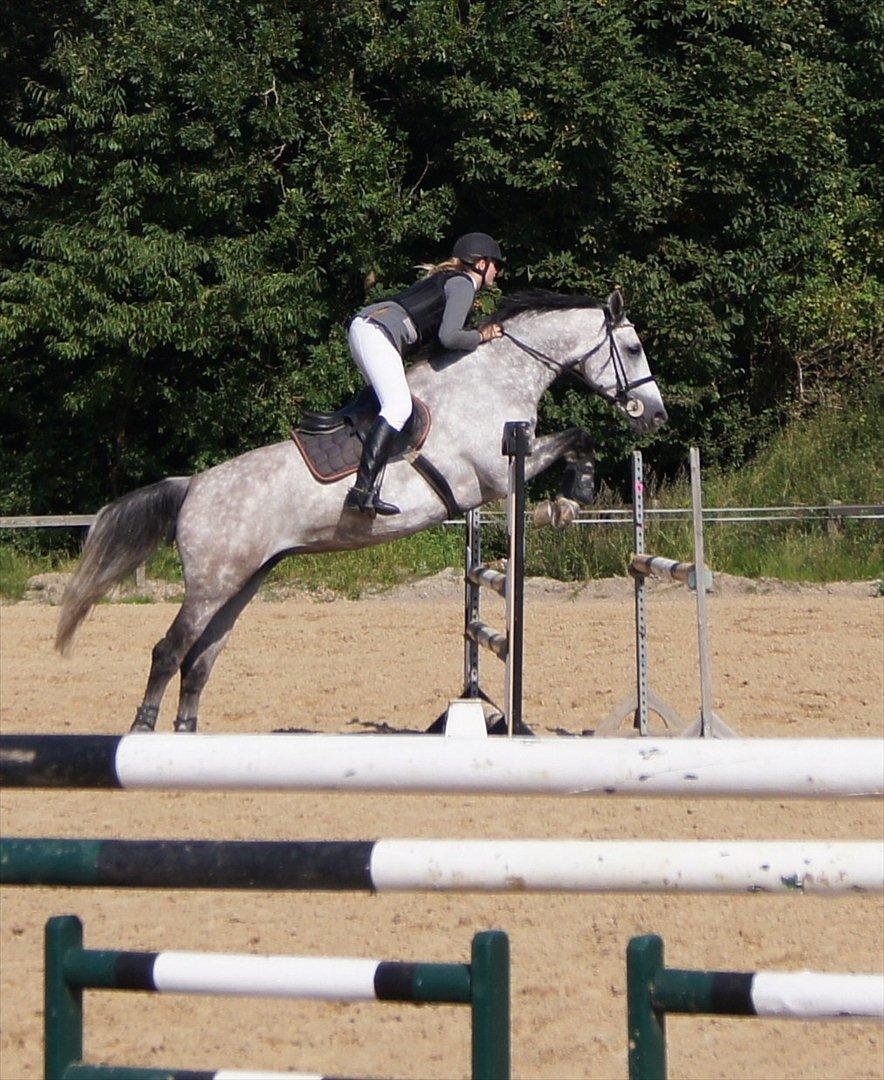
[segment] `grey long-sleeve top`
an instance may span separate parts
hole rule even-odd
[[[446,301],[438,334],[439,341],[444,348],[455,351],[470,351],[478,346],[482,339],[479,331],[464,328],[475,298],[476,289],[471,279],[462,274],[456,274],[445,283],[444,290]],[[364,308],[358,312],[357,317],[368,318],[384,327],[391,336],[399,352],[403,355],[416,341],[416,334],[413,323],[404,308],[394,301],[381,301]]]

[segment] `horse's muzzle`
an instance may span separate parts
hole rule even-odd
[[[633,430],[641,434],[645,435],[654,433],[668,421],[668,415],[665,409],[661,407],[652,411],[646,410],[638,415],[627,413],[628,418]]]

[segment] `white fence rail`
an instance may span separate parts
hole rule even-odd
[[[836,522],[841,519],[884,520],[884,504],[841,504],[836,502],[825,505],[803,506],[721,507],[703,509],[704,524],[816,520]],[[78,515],[0,516],[0,529],[76,527],[90,527],[97,515]],[[632,511],[630,507],[596,510],[589,516],[580,516],[573,521],[574,525],[632,525]],[[645,508],[645,516],[661,520],[688,520],[691,516],[691,508]],[[505,522],[505,512],[483,510],[483,522],[489,524]],[[459,518],[446,521],[444,525],[463,526],[465,519]]]

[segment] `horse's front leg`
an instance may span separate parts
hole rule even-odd
[[[583,428],[570,428],[563,432],[541,437],[535,441],[532,455],[526,459],[526,477],[532,478],[563,458],[567,463],[561,494],[554,501],[546,500],[537,506],[534,517],[535,524],[539,526],[549,524],[562,529],[576,518],[580,507],[593,503],[595,493],[593,444],[588,433]]]
[[[537,437],[534,442],[532,453],[526,460],[526,479],[532,479],[563,458],[569,462],[586,459],[592,460],[593,454],[593,443],[586,429],[575,427],[558,433]]]

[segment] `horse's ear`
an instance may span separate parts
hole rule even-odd
[[[624,300],[619,288],[615,288],[608,297],[606,303],[606,307],[610,315],[612,322],[616,325],[622,320],[624,313]]]

